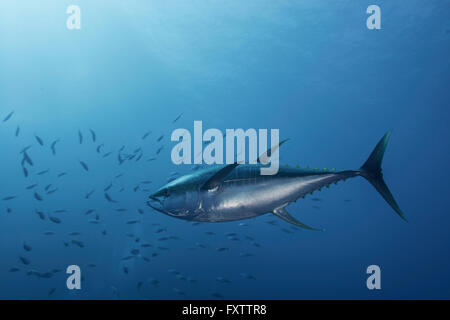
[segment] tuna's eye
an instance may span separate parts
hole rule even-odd
[[[170,194],[168,189],[165,189],[164,192],[164,196],[168,197],[169,195]]]

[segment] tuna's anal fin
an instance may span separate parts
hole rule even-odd
[[[289,214],[285,208],[287,204],[273,210],[273,214],[289,223],[305,229],[317,231],[324,231],[321,229],[314,228],[304,224],[297,220]]]
[[[223,181],[239,164],[240,163],[235,163],[227,165],[218,171],[211,177],[205,182],[201,188],[203,190],[213,190],[217,188]]]

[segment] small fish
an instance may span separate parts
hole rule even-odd
[[[172,122],[173,123],[177,122],[182,116],[184,114],[182,113],[176,117]]]
[[[182,296],[186,296],[186,293],[177,288],[173,288],[173,291],[178,294]]]
[[[40,145],[43,146],[44,145],[44,141],[39,136],[35,135],[35,138]]]
[[[49,184],[45,187],[45,191],[48,191],[52,185],[53,184]]]
[[[89,170],[89,168],[85,162],[81,161],[79,161],[84,170],[88,172]]]
[[[240,273],[240,276],[246,279],[256,280],[256,278],[252,275],[245,273]]]
[[[15,196],[8,196],[3,198],[2,200],[4,201],[8,201],[16,198],[18,196],[13,195]]]
[[[81,248],[84,248],[85,246],[83,242],[78,240],[73,240],[72,238],[71,243],[75,245],[76,245]]]
[[[28,170],[24,167],[22,167],[24,176],[26,179],[28,176]]]
[[[20,132],[20,126],[17,126],[15,133],[15,137],[18,137]]]
[[[157,155],[163,150],[164,146],[160,146],[162,147],[159,147],[156,153]]]
[[[51,288],[48,293],[48,296],[50,296],[54,293],[56,289],[55,288]]]
[[[52,194],[57,191],[59,190],[56,188],[51,190],[50,190],[45,193],[48,194]]]
[[[15,272],[20,271],[20,269],[15,267],[11,268],[10,267],[9,272]]]
[[[28,151],[32,146],[33,145],[29,145],[25,147],[19,152],[23,154],[24,152],[25,154],[27,150]]]
[[[49,169],[45,170],[44,170],[37,173],[37,175],[43,175],[49,172]]]
[[[218,282],[225,283],[231,283],[231,282],[230,280],[223,277],[216,277],[216,281]]]
[[[66,175],[68,173],[65,172],[63,172],[57,175],[58,179],[59,178]]]
[[[100,144],[99,146],[98,144],[96,151],[97,153],[101,153],[101,149],[104,145],[105,144]]]
[[[120,296],[119,292],[117,288],[113,286],[111,286],[111,288],[113,296],[118,297],[116,298],[120,298]]]
[[[86,215],[88,215],[94,212],[96,210],[94,209],[90,209],[86,211],[85,214]]]
[[[216,248],[218,249],[216,250],[220,252],[227,251],[230,249],[226,247],[219,247],[221,248]]]
[[[49,220],[57,224],[60,224],[61,222],[61,220],[59,218],[55,217],[49,215]]]
[[[34,196],[36,200],[41,201],[43,201],[42,197],[36,192],[34,192]]]
[[[123,164],[125,160],[122,158],[120,153],[119,152],[118,157],[119,165],[122,165]]]
[[[23,152],[23,163],[25,163],[25,162],[29,164],[31,166],[35,165],[34,164],[32,160],[29,156],[27,152]]]
[[[45,220],[45,214],[43,212],[36,210],[35,211],[37,215],[38,213],[38,217],[39,216],[41,220]]]
[[[51,150],[53,155],[56,155],[56,143],[60,142],[59,141],[59,139],[55,140],[54,142],[52,142],[51,146]]]
[[[140,223],[140,221],[138,220],[130,220],[125,223],[127,224],[133,224]]]
[[[93,142],[96,142],[96,132],[95,134],[94,130],[90,129],[88,130],[90,131]]]
[[[129,271],[128,267],[124,266],[123,268],[123,272],[126,274],[130,273],[129,272]]]
[[[82,131],[78,131],[78,133],[79,143],[82,144],[83,140],[83,136],[81,132]]]
[[[151,131],[146,132],[142,137],[142,140],[145,140],[151,133]]]
[[[135,258],[135,256],[126,256],[120,259],[123,261],[125,261],[130,260]]]
[[[91,190],[90,192],[86,193],[85,198],[85,199],[89,199],[89,198],[95,191],[95,189]]]
[[[160,142],[164,137],[164,135],[160,135],[162,136],[158,137],[157,142]]]
[[[30,246],[26,243],[24,242],[23,246],[24,250],[28,252],[32,250],[31,246]]]
[[[117,209],[116,210],[116,211],[120,212],[124,212],[128,210],[125,208],[119,208]]]
[[[240,257],[250,257],[254,255],[250,253],[240,253]]]
[[[13,116],[14,112],[14,111],[10,112],[3,120],[3,122],[6,122],[7,121]]]
[[[51,231],[48,231],[44,232],[44,235],[50,236],[51,235],[55,235],[55,232]]]
[[[160,228],[155,231],[155,233],[167,232],[167,228],[165,226],[164,228]]]
[[[109,157],[107,156],[111,155],[112,152],[108,152],[104,154],[103,157],[104,158]]]
[[[72,232],[68,234],[70,235],[68,236],[77,236],[82,234],[79,232]]]
[[[105,192],[109,190],[109,188],[110,190],[113,185],[111,182],[106,188],[105,186],[104,190]]]
[[[30,264],[30,260],[22,256],[19,256],[19,260],[25,265],[29,265]]]

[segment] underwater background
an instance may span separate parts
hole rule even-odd
[[[262,0],[124,1],[0,1],[0,235],[0,299],[434,299],[450,299],[450,267],[449,162],[450,4],[444,0],[374,1]],[[172,178],[192,171],[192,166],[174,166],[169,155],[175,143],[170,141],[171,132],[178,127],[193,130],[193,120],[202,120],[204,128],[279,128],[281,139],[291,138],[280,150],[281,165],[358,169],[387,130],[394,129],[383,162],[384,178],[409,221],[402,221],[365,179],[354,178],[289,205],[289,212],[300,221],[326,230],[319,233],[297,228],[269,214],[252,219],[225,223],[191,223],[158,213],[145,205],[149,195]],[[67,290],[65,269],[72,264],[81,266],[82,290]],[[373,263],[381,267],[381,290],[366,289],[366,268]],[[381,6],[381,30],[366,29],[367,7],[372,4]],[[74,4],[81,8],[81,30],[68,30],[66,7]]]

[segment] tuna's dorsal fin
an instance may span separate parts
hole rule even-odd
[[[213,190],[217,188],[223,181],[228,175],[228,174],[236,168],[239,164],[240,163],[235,163],[227,165],[218,171],[211,177],[205,182],[201,188],[203,190]]]
[[[279,147],[287,141],[290,139],[286,139],[284,140],[283,140],[276,145],[269,149],[265,152],[261,154],[257,160],[258,164],[259,163],[267,164],[268,163],[271,156]]]
[[[282,206],[273,210],[273,214],[289,223],[290,223],[299,227],[304,228],[309,230],[320,231],[324,231],[321,229],[317,229],[304,224],[300,222],[290,215],[285,208],[287,204],[286,204]]]

